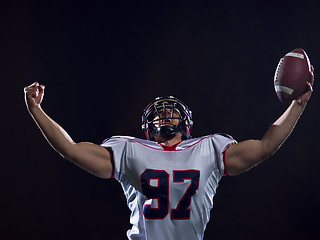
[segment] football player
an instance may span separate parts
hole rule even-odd
[[[45,87],[36,82],[24,89],[27,109],[49,143],[61,156],[93,174],[102,178],[116,178],[121,184],[131,212],[130,222],[133,226],[127,233],[128,239],[150,239],[154,240],[181,239],[203,239],[205,228],[210,216],[210,211],[213,205],[213,200],[219,180],[225,175],[236,175],[246,171],[274,154],[290,134],[304,110],[312,92],[313,76],[312,83],[307,83],[308,91],[292,103],[277,121],[271,126],[260,140],[248,140],[237,143],[231,136],[224,134],[215,134],[197,138],[191,138],[191,131],[193,124],[191,111],[182,101],[173,97],[161,97],[154,100],[145,108],[142,118],[142,128],[148,140],[125,136],[115,136],[104,141],[101,145],[85,142],[75,143],[65,130],[45,113],[41,107]]]

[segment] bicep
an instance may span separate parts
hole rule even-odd
[[[262,140],[247,140],[237,144],[231,145],[227,150],[225,156],[225,162],[227,171],[229,175],[237,175],[249,169],[265,159],[266,153],[263,144]]]
[[[80,167],[97,176],[103,178],[110,178],[112,174],[113,168],[112,164],[111,153],[105,148],[99,145],[91,143],[85,142],[76,143],[73,148],[71,153],[68,156],[69,160],[70,160],[74,163]]]

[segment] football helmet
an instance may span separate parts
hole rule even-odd
[[[154,135],[157,134],[161,137],[169,139],[177,135],[178,131],[182,133],[182,139],[185,140],[191,137],[191,130],[193,125],[192,114],[187,105],[178,99],[172,96],[168,96],[166,97],[158,97],[150,103],[146,107],[143,112],[142,119],[142,130],[144,131],[145,135],[148,140],[154,140]],[[160,122],[169,120],[167,119],[179,119],[181,122],[177,125],[164,125],[160,124]],[[175,117],[178,115],[180,117]],[[167,112],[170,111],[170,114]]]

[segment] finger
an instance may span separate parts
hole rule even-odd
[[[41,95],[44,91],[45,87],[44,85],[39,85],[38,90],[39,88],[39,92]]]
[[[311,81],[310,82],[313,87],[314,81],[314,76],[312,74]]]
[[[41,92],[42,95],[43,93],[43,88],[41,88],[38,82],[34,82],[34,83],[30,85],[23,90],[25,90],[25,94],[27,98],[35,98],[39,96],[40,92]]]
[[[313,91],[312,84],[311,83],[307,81],[307,89],[308,93],[310,90],[312,92]]]
[[[310,74],[314,75],[314,69],[313,65],[311,65]]]
[[[39,85],[39,83],[37,82],[35,82],[30,85],[24,88],[25,93],[26,92],[30,90],[31,89],[36,89]]]
[[[45,86],[44,85],[40,85],[38,88],[38,95],[36,101],[39,103],[41,103],[44,95],[44,90]]]
[[[309,81],[311,84],[312,86],[314,83],[314,75],[313,71],[310,72],[311,78],[310,76],[310,81]]]
[[[309,74],[310,74],[310,78],[309,82],[310,82],[312,86],[314,82],[314,69],[313,65],[310,65],[310,69]]]
[[[29,88],[34,88],[39,86],[39,83],[37,82],[36,82],[32,83],[32,84],[27,87]]]

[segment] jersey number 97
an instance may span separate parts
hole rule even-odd
[[[142,193],[149,199],[158,199],[158,205],[156,209],[149,204],[145,204],[143,208],[143,213],[146,219],[164,219],[168,215],[169,211],[169,174],[163,170],[159,170],[147,169],[142,173],[141,178]],[[176,220],[185,220],[190,219],[190,211],[189,207],[191,203],[192,197],[196,192],[199,185],[200,171],[196,170],[173,170],[173,183],[184,182],[184,180],[190,180],[190,184],[183,195],[175,209],[171,209],[171,219]],[[157,182],[157,184],[152,184],[153,180]]]

